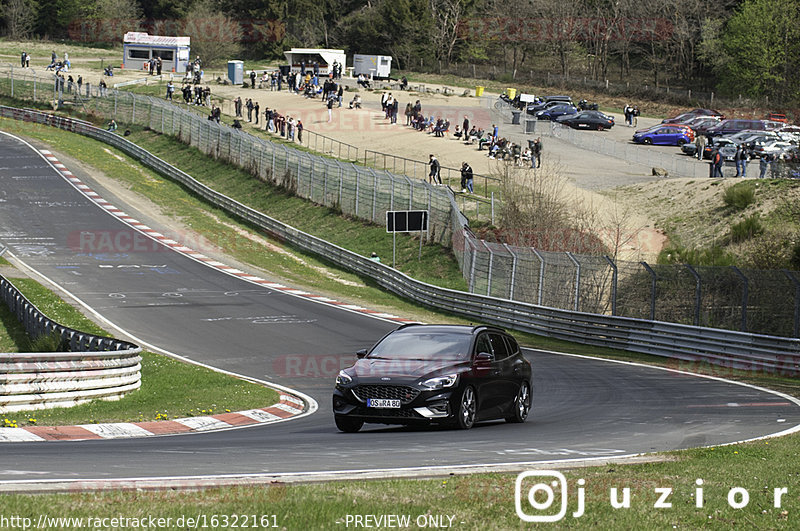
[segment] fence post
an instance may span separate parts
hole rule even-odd
[[[493,264],[494,254],[491,248],[483,241],[484,246],[489,253],[489,260],[487,276],[487,288],[486,295],[491,297],[491,288],[492,280]]]
[[[696,282],[695,293],[695,302],[694,309],[693,326],[699,326],[700,311],[701,297],[701,278],[694,268],[689,264],[683,264],[690,272],[694,277]]]
[[[656,293],[656,288],[657,276],[655,272],[646,262],[643,261],[639,263],[649,272],[652,277],[651,288],[650,318],[651,321],[655,320]]]
[[[502,244],[512,257],[512,266],[509,290],[509,294],[508,298],[513,301],[514,297],[515,281],[517,261],[517,256],[511,248],[506,242]]]
[[[794,305],[793,337],[800,337],[800,282],[791,271],[783,269],[782,271],[787,278],[795,285]]]
[[[543,291],[544,269],[544,265],[545,263],[543,258],[539,251],[535,249],[531,249],[537,258],[540,262],[540,268],[539,273],[538,286],[537,305],[542,306]]]
[[[747,332],[747,308],[748,302],[749,282],[747,277],[735,266],[731,266],[732,270],[739,276],[743,283],[742,301],[741,324],[741,332]]]
[[[580,282],[581,264],[574,257],[571,252],[566,252],[566,254],[576,267],[575,289],[574,300],[574,311],[579,311],[579,298]]]
[[[612,316],[617,316],[617,291],[618,269],[615,263],[605,254],[604,257],[612,269],[612,279],[611,296]]]

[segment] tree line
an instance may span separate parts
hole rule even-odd
[[[234,56],[257,59],[278,57],[291,46],[344,48],[348,53],[393,55],[397,68],[410,69],[419,66],[441,71],[454,63],[492,64],[505,71],[549,69],[564,76],[578,75],[600,80],[638,80],[654,85],[665,84],[711,89],[730,95],[765,97],[789,103],[800,100],[800,1],[785,0],[266,0],[1,0],[6,35],[15,39],[36,37],[119,43],[124,32],[137,28],[161,34],[191,35],[193,49],[211,59],[223,60]]]

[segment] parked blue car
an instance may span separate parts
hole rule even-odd
[[[535,116],[539,120],[555,120],[557,117],[567,115],[575,115],[578,111],[576,107],[570,104],[561,104],[536,112]]]
[[[636,131],[632,138],[635,143],[661,145],[670,145],[681,146],[694,141],[694,132],[688,127],[675,124],[660,124],[649,128]]]

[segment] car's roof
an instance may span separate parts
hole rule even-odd
[[[486,329],[501,332],[506,332],[498,327],[487,325],[465,325],[443,324],[427,324],[412,323],[403,325],[394,331],[395,333],[402,332],[417,332],[422,330],[433,333],[455,333],[472,334],[479,330]]]

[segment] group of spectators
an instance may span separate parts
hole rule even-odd
[[[54,50],[53,50],[51,54],[51,62],[46,68],[46,70],[54,70],[56,74],[63,71],[69,71],[71,64],[69,60],[69,56],[67,52],[64,53],[64,59],[59,61],[58,56]],[[25,58],[26,66],[29,66],[29,55],[25,52]]]
[[[288,140],[292,141],[296,140],[302,143],[302,135],[304,128],[301,120],[282,114],[275,109],[271,109],[267,107],[263,113],[263,119],[264,129],[269,132],[280,135]],[[261,113],[259,104],[248,97],[244,103],[238,95],[234,102],[234,110],[236,119],[233,125],[236,128],[241,128],[241,122],[237,119],[244,118],[244,109],[247,109],[247,121],[255,125],[259,125],[259,117]]]
[[[185,83],[181,89],[184,101],[188,105],[193,105],[211,107],[211,90],[209,86],[203,87]],[[172,95],[174,92],[174,86],[171,81],[167,85],[167,90],[166,99],[172,100]]]
[[[27,52],[23,51],[21,53],[21,67],[25,68],[30,67],[30,56]]]

